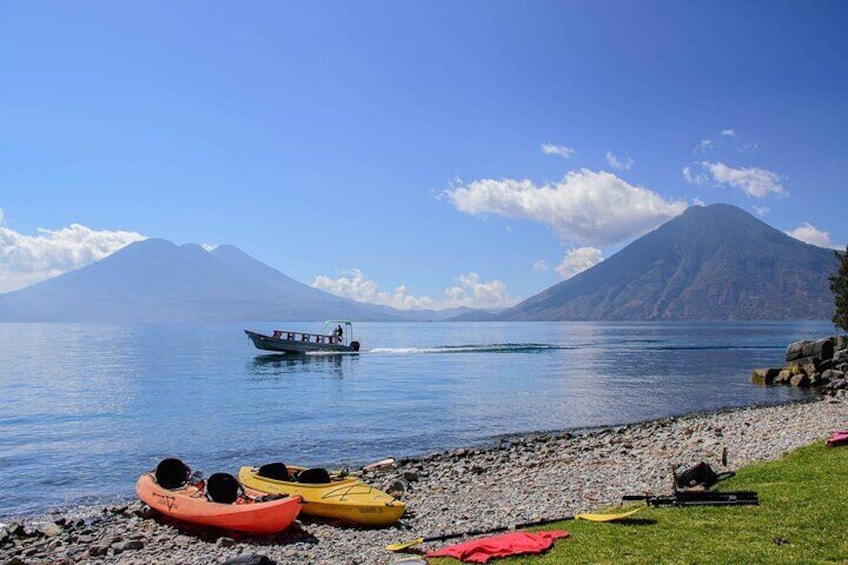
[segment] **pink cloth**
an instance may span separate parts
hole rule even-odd
[[[834,433],[832,437],[826,441],[826,445],[832,447],[837,446],[844,445],[848,444],[848,430],[841,430]]]
[[[478,539],[447,547],[434,552],[427,552],[425,557],[453,557],[465,562],[476,563],[487,563],[492,557],[503,557],[522,554],[539,554],[549,549],[557,539],[569,536],[567,531],[555,530],[557,531],[523,532],[513,532],[486,538]]]

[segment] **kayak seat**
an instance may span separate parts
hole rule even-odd
[[[695,465],[679,473],[675,470],[672,471],[675,489],[683,489],[698,488],[709,489],[720,481],[733,476],[734,472],[729,472],[717,473],[706,463],[702,461]]]
[[[275,462],[260,466],[258,469],[257,474],[262,477],[283,481],[290,481],[291,479],[285,464],[280,462]]]
[[[237,500],[241,486],[235,477],[227,473],[214,473],[207,479],[206,488],[207,498],[214,502],[228,504],[232,504]]]
[[[179,459],[175,458],[166,458],[157,465],[154,475],[157,483],[162,487],[168,489],[174,489],[182,487],[188,483],[191,473],[191,469]]]
[[[313,468],[311,469],[306,469],[300,472],[297,477],[297,482],[308,484],[322,484],[331,482],[330,476],[327,470],[322,468]]]

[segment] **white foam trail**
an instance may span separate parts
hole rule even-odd
[[[425,349],[419,348],[376,348],[369,350],[370,353],[391,354],[409,354],[431,352],[435,352],[442,351],[442,349],[436,348]]]

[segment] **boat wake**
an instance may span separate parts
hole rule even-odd
[[[530,343],[497,343],[491,344],[450,345],[427,347],[390,347],[369,349],[367,353],[378,354],[439,354],[462,353],[526,353],[571,350],[585,350],[622,349],[611,346],[605,346],[598,344],[577,344],[565,345]],[[727,344],[705,345],[677,344],[662,344],[644,343],[640,345],[633,343],[623,348],[629,351],[654,351],[658,352],[715,350],[720,351],[743,350],[784,349],[783,345],[771,346],[763,345]]]
[[[443,346],[425,347],[417,348],[413,347],[407,348],[377,348],[369,350],[368,353],[387,354],[419,354],[423,353],[427,354],[466,353],[513,353],[540,352],[556,350],[575,349],[571,346],[564,346],[547,344],[525,343],[506,343],[502,344],[475,344],[451,346]]]
[[[666,351],[689,351],[712,350],[726,351],[735,350],[781,350],[785,349],[785,345],[754,345],[732,344],[719,344],[717,345],[675,345],[647,346],[643,349],[649,350]]]

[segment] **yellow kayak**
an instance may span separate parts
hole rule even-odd
[[[240,469],[238,478],[240,483],[249,488],[272,494],[288,494],[292,496],[299,495],[304,501],[302,514],[354,523],[366,526],[387,526],[397,521],[405,511],[406,505],[386,493],[368,485],[352,475],[332,476],[324,469],[310,469],[294,466],[287,466],[281,463],[272,463],[258,467],[245,466]]]

